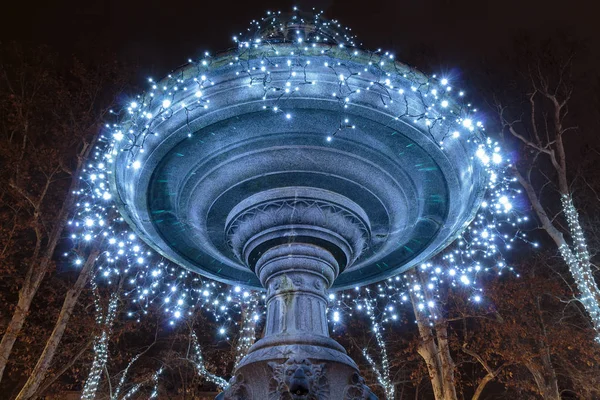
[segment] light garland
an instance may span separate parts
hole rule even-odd
[[[114,320],[116,316],[118,306],[119,296],[117,292],[113,292],[110,297],[106,312],[107,313],[103,314],[99,298],[95,295],[96,317],[96,322],[101,328],[101,333],[95,338],[93,346],[94,354],[94,358],[91,369],[86,380],[83,390],[81,400],[94,400],[103,370],[108,360],[108,348],[110,336]]]
[[[384,390],[386,399],[390,400],[394,400],[395,388],[390,376],[390,367],[386,345],[381,332],[382,328],[377,319],[375,312],[375,307],[376,300],[372,299],[369,299],[364,302],[367,315],[369,316],[376,341],[380,351],[381,356],[380,365],[377,364],[370,355],[367,348],[363,348],[362,353],[365,358],[375,373],[376,374],[377,380]]]
[[[193,362],[196,369],[198,375],[211,382],[215,384],[220,388],[223,389],[227,387],[228,383],[225,379],[214,374],[207,370],[205,364],[201,349],[196,334],[192,331],[191,335],[192,341],[192,345],[194,352],[194,356]]]
[[[563,194],[561,197],[561,202],[571,236],[573,240],[573,249],[566,244],[560,246],[559,251],[569,268],[580,293],[579,299],[590,316],[591,320],[596,332],[595,340],[600,344],[600,291],[595,281],[590,260],[590,256],[583,230],[579,222],[579,215],[573,203],[573,198],[569,195]]]
[[[325,67],[338,77],[339,83],[331,98],[337,101],[340,112],[340,127],[323,139],[330,141],[355,126],[344,111],[365,96],[378,96],[382,109],[395,110],[396,119],[409,119],[433,136],[434,127],[448,126],[434,138],[442,150],[451,146],[461,137],[478,145],[472,161],[483,164],[488,178],[487,189],[481,208],[471,223],[460,234],[453,245],[440,256],[440,262],[423,263],[419,268],[427,274],[429,289],[434,291],[444,285],[463,287],[472,291],[471,299],[475,302],[483,300],[477,278],[483,272],[512,270],[504,261],[501,253],[511,249],[517,239],[529,242],[519,227],[528,220],[513,204],[521,195],[509,170],[513,161],[503,154],[497,142],[483,136],[484,126],[477,119],[477,110],[465,100],[465,93],[453,87],[448,76],[427,78],[396,62],[391,52],[360,53],[353,49],[356,39],[336,21],[325,21],[320,13],[315,14],[313,24],[319,28],[311,36],[298,31],[284,38],[275,34],[265,37],[265,32],[278,32],[282,26],[277,13],[268,13],[267,17],[252,22],[245,36],[233,37],[237,47],[230,56],[230,66],[238,69],[237,74],[248,77],[248,88],[260,87],[263,93],[264,111],[280,114],[283,121],[294,118],[293,110],[285,109],[285,100],[301,94],[304,89],[320,83],[308,79],[310,70]],[[132,152],[132,162],[129,168],[140,169],[142,164],[135,158],[144,154],[144,144],[158,135],[154,130],[155,125],[179,113],[186,114],[194,110],[210,110],[210,89],[215,83],[210,72],[221,60],[206,53],[200,60],[189,60],[188,72],[192,66],[196,72],[193,76],[175,72],[159,83],[150,79],[148,92],[133,99],[122,110],[112,111],[117,121],[107,126],[83,174],[84,185],[76,194],[79,198],[75,215],[70,222],[73,242],[101,242],[105,250],[98,264],[98,284],[110,283],[116,277],[127,277],[125,294],[131,306],[128,316],[139,321],[150,306],[162,308],[169,316],[172,326],[197,309],[211,312],[222,325],[216,335],[226,336],[232,326],[237,326],[243,309],[251,310],[241,325],[241,334],[236,351],[244,355],[254,340],[255,321],[264,313],[264,294],[214,282],[168,262],[138,239],[117,211],[108,178],[118,150]],[[398,320],[396,308],[409,301],[408,291],[415,291],[397,276],[366,288],[332,293],[329,316],[333,331],[344,321],[343,313],[350,317],[356,312],[367,311],[373,328]],[[342,64],[315,65],[305,61],[306,55],[325,54],[329,50],[351,61],[369,56],[365,70],[353,70]],[[275,54],[288,60],[281,64],[270,61],[273,52],[268,41],[286,41],[288,54]],[[223,388],[226,383],[222,378],[211,375],[202,365],[201,350],[196,340],[194,348],[199,359],[199,373]],[[417,94],[425,111],[415,115],[406,104],[406,93]],[[106,342],[94,346],[95,358],[93,367],[107,356]],[[282,84],[274,84],[270,78],[272,71],[289,71],[289,79]],[[372,80],[368,89],[361,91],[354,88],[352,81],[358,78]],[[409,86],[398,86],[390,77],[398,75],[411,82]],[[96,391],[99,375],[85,385],[88,392]],[[375,329],[376,339],[384,345],[380,329]],[[424,302],[417,306],[423,310],[435,309]],[[81,265],[81,258],[74,258],[74,265]],[[357,305],[370,303],[360,311]],[[591,278],[582,272],[582,280]],[[265,51],[257,57],[256,51]]]
[[[149,397],[149,399],[158,397],[158,380],[164,369],[165,368],[161,367],[152,375],[151,381],[154,382],[153,389]],[[130,398],[138,392],[143,385],[143,383],[137,383],[119,400],[126,400]],[[119,394],[115,393],[111,399],[118,400],[118,395]]]
[[[256,338],[256,326],[260,319],[258,312],[259,304],[259,299],[253,296],[253,299],[243,311],[242,315],[241,328],[238,335],[236,347],[236,351],[235,368],[248,352],[250,348],[254,343]]]
[[[131,367],[137,360],[140,357],[141,353],[136,355],[132,358],[123,372],[118,384],[116,388],[115,389],[114,393],[111,397],[111,400],[119,400],[119,395],[125,383],[129,370]]]
[[[154,382],[153,389],[149,398],[150,399],[158,397],[158,388],[159,378],[163,371],[162,367],[153,375],[152,380]]]

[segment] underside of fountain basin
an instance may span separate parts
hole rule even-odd
[[[254,269],[258,259],[268,248],[287,242],[305,242],[328,249],[338,260],[341,270],[333,288],[345,288],[377,281],[401,272],[427,259],[446,246],[473,217],[484,188],[483,169],[473,158],[476,142],[466,136],[444,141],[461,123],[451,104],[445,114],[431,109],[420,91],[414,91],[414,70],[410,80],[401,72],[410,70],[398,63],[386,75],[387,90],[372,85],[382,66],[373,67],[364,53],[347,53],[335,48],[323,54],[318,47],[295,59],[301,74],[288,64],[295,47],[281,44],[276,50],[266,49],[248,55],[245,64],[249,74],[242,75],[231,54],[212,62],[209,79],[194,67],[183,68],[177,75],[183,86],[186,81],[211,81],[199,89],[172,91],[168,102],[157,100],[149,109],[154,121],[145,127],[146,135],[126,136],[115,151],[113,186],[123,215],[145,241],[166,257],[187,268],[220,281],[261,288]],[[272,94],[272,88],[292,88],[291,94]],[[270,72],[264,75],[265,53],[269,53]],[[260,78],[268,75],[268,87]],[[391,95],[382,102],[382,93]],[[342,69],[348,75],[340,79]],[[329,67],[343,64],[343,69]]]

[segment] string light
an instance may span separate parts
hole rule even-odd
[[[97,295],[95,296],[96,318],[96,322],[101,328],[101,333],[95,338],[93,346],[94,356],[91,369],[86,380],[83,390],[81,400],[91,400],[95,398],[98,387],[103,370],[108,360],[108,348],[110,335],[117,310],[119,297],[115,291],[110,297],[106,312],[103,315],[100,300]]]
[[[368,299],[364,301],[366,312],[370,319],[372,328],[381,356],[380,365],[377,364],[370,355],[367,348],[363,348],[362,353],[365,358],[375,373],[377,380],[384,390],[386,399],[394,399],[395,387],[390,375],[390,367],[387,350],[382,334],[382,328],[377,319],[375,312],[375,306],[376,300],[372,299]]]
[[[192,340],[192,344],[195,356],[193,362],[196,369],[198,375],[224,389],[228,384],[226,380],[212,373],[206,369],[205,363],[202,354],[201,347],[198,342],[195,332],[192,332],[191,335]]]
[[[565,243],[559,247],[559,251],[569,268],[580,293],[579,300],[584,306],[590,317],[596,332],[595,340],[600,344],[600,291],[595,281],[586,240],[584,234],[583,230],[579,222],[579,215],[570,195],[563,194],[561,197],[562,206],[573,241],[574,242],[572,247]]]
[[[322,13],[314,13],[314,31],[290,38],[278,11],[252,23],[246,33],[234,36],[237,48],[222,58],[206,53],[200,60],[191,60],[188,66],[158,83],[150,79],[148,91],[131,99],[123,109],[114,113],[116,120],[107,125],[89,162],[83,171],[84,186],[76,193],[79,199],[74,217],[69,223],[73,241],[101,246],[104,251],[98,263],[97,285],[110,285],[117,276],[127,283],[123,294],[128,300],[128,317],[139,321],[150,306],[161,307],[170,317],[169,324],[174,325],[197,309],[212,313],[224,333],[241,331],[236,350],[242,356],[254,341],[256,321],[264,312],[264,294],[214,282],[168,262],[138,239],[118,212],[109,181],[116,156],[121,151],[129,151],[132,170],[143,171],[145,144],[161,134],[153,128],[178,113],[211,112],[211,90],[219,76],[211,74],[226,58],[239,75],[247,77],[247,86],[241,90],[256,90],[262,92],[263,110],[281,115],[284,121],[294,119],[293,110],[286,109],[286,100],[324,84],[309,78],[311,71],[325,71],[336,76],[337,88],[331,95],[339,110],[339,127],[323,138],[328,144],[348,129],[356,129],[347,110],[366,96],[377,96],[383,110],[394,118],[410,121],[432,135],[433,127],[446,127],[436,131],[434,139],[442,151],[464,142],[475,147],[471,162],[481,164],[487,177],[487,188],[481,207],[469,225],[464,227],[453,244],[439,256],[439,262],[424,263],[421,267],[433,292],[446,285],[461,287],[473,292],[472,300],[478,302],[482,299],[477,276],[491,270],[513,270],[503,261],[502,252],[511,248],[516,240],[528,241],[519,228],[528,221],[516,205],[521,194],[510,171],[513,161],[502,152],[498,143],[487,137],[475,109],[467,102],[463,91],[453,90],[447,78],[426,77],[396,61],[390,52],[358,52],[356,38],[338,22],[324,19]],[[356,311],[368,313],[378,345],[383,352],[382,324],[398,320],[395,309],[408,301],[408,293],[419,291],[408,287],[405,280],[394,277],[368,288],[339,292],[331,298],[331,322],[333,331]],[[95,359],[82,398],[92,398],[101,375],[95,370],[107,360],[107,336],[94,345]],[[360,70],[337,64],[328,58],[321,63],[307,61],[308,56],[324,56],[329,53],[364,64],[365,68]],[[200,345],[194,340],[199,374],[223,388],[226,384],[224,380],[211,374],[203,367]],[[562,250],[577,265],[589,265],[589,254]],[[600,313],[589,284],[582,299],[596,306],[595,323],[600,326]],[[423,111],[417,114],[407,106],[407,96],[418,95]],[[284,82],[273,82],[271,74],[285,70],[289,78]],[[389,367],[386,355],[380,369],[381,379],[389,384],[385,374]],[[357,79],[370,81],[367,89],[356,89],[354,83]],[[583,266],[580,274],[582,283],[594,278]],[[73,264],[80,265],[81,257],[73,254]],[[288,43],[275,51],[271,43]],[[363,304],[362,310],[357,310],[356,304]]]

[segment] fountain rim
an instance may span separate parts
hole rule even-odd
[[[307,42],[307,46],[300,46],[294,42],[284,42],[270,43],[266,40],[258,44],[254,43],[248,48],[235,47],[215,54],[207,65],[200,66],[200,62],[189,62],[175,69],[169,74],[155,83],[161,85],[175,78],[186,80],[198,75],[202,66],[208,72],[229,66],[240,61],[249,61],[264,56],[268,51],[271,57],[320,57],[361,64],[367,67],[372,66],[374,61],[385,59],[385,64],[376,66],[381,70],[399,78],[411,80],[417,84],[428,85],[433,81],[440,81],[434,77],[430,78],[417,69],[395,59],[391,59],[382,53],[365,50],[360,47],[321,43],[313,43]],[[156,252],[169,261],[186,269],[210,279],[227,284],[250,288],[254,290],[265,290],[262,287],[225,278],[204,270],[200,272],[197,267],[190,263],[182,264],[178,261],[172,261],[170,256],[158,246],[140,229],[127,210],[128,206],[123,200],[120,192],[117,188],[117,176],[116,171],[119,165],[116,161],[121,155],[117,154],[111,168],[108,180],[111,192],[114,196],[115,205],[120,215],[132,231]],[[480,174],[480,190],[472,195],[476,206],[471,211],[464,219],[463,227],[456,229],[454,234],[449,236],[430,252],[429,258],[433,258],[460,236],[462,232],[475,218],[487,190],[487,182],[489,177],[484,174]],[[367,285],[387,279],[415,267],[420,261],[412,260],[399,269],[394,270],[356,284],[347,284],[343,286],[333,286],[330,290],[337,291]],[[476,129],[470,133],[475,142],[482,142],[484,138],[483,131]],[[454,99],[449,97],[449,105],[446,109],[448,113],[454,110],[459,110]],[[132,118],[126,118],[122,129],[128,129],[128,124]],[[288,51],[281,54],[276,54],[281,48]],[[172,105],[173,107],[183,100],[177,99]],[[123,150],[117,145],[114,149],[118,152]],[[433,110],[437,115],[441,114],[439,110]],[[160,108],[159,104],[150,109]],[[457,112],[454,116],[461,116]]]

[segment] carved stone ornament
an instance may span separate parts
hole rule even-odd
[[[366,384],[365,380],[356,372],[352,374],[350,380],[350,384],[346,388],[344,392],[344,400],[378,400],[377,396],[374,394]]]
[[[244,376],[240,373],[239,373],[231,379],[228,386],[225,391],[219,394],[214,400],[252,400],[253,398],[251,389],[245,381]]]
[[[238,206],[241,210],[235,209],[231,212],[227,222],[226,233],[228,244],[239,259],[245,262],[242,252],[247,246],[248,241],[253,238],[259,233],[279,228],[289,233],[295,229],[291,227],[316,227],[334,232],[342,237],[351,245],[353,254],[358,257],[367,246],[370,241],[370,228],[362,209],[345,198],[348,207],[341,206],[332,201],[317,199],[292,197],[286,198],[277,198],[291,190],[287,188],[284,190],[274,190],[262,192],[248,199]],[[298,188],[311,193],[315,192],[314,196],[318,196],[321,191]],[[259,204],[252,204],[254,199]],[[268,199],[269,195],[276,198]]]
[[[268,400],[328,400],[330,394],[329,383],[325,371],[325,364],[313,364],[305,359],[291,358],[283,363],[270,362],[268,365],[272,370],[273,375],[269,383],[269,395]]]

